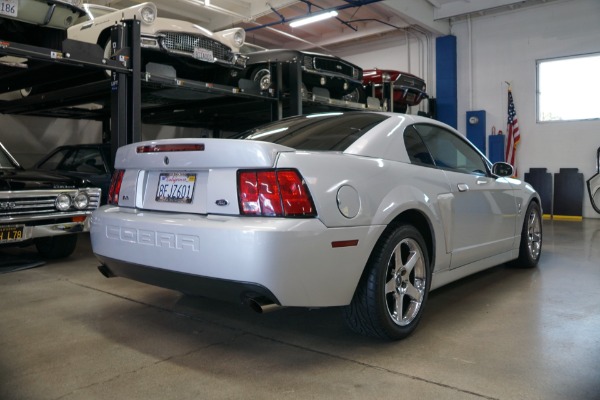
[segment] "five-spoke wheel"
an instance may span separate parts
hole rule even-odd
[[[428,252],[424,239],[416,228],[407,224],[400,224],[389,227],[375,247],[350,305],[344,308],[344,316],[349,327],[359,333],[380,338],[397,339],[405,338],[415,330],[421,317],[426,302],[431,281],[431,271]]]

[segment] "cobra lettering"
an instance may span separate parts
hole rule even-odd
[[[166,232],[161,232],[116,226],[111,225],[107,225],[106,230],[106,238],[118,240],[125,242],[171,249],[184,250],[199,251],[200,240],[198,236],[192,235],[178,234]]]

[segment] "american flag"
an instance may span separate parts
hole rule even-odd
[[[507,132],[506,162],[514,166],[515,166],[515,155],[520,138],[519,128],[512,93],[510,87],[508,90],[508,107]],[[516,167],[515,169],[515,175],[516,173]]]

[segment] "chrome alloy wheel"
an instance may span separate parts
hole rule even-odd
[[[527,247],[530,257],[535,260],[539,257],[541,249],[542,239],[542,232],[541,221],[539,213],[534,209],[529,213],[527,223],[527,238],[526,236],[527,243]]]
[[[405,326],[411,323],[418,315],[425,296],[427,284],[427,277],[426,264],[423,255],[423,251],[416,240],[410,238],[406,238],[397,244],[393,251],[388,264],[385,287],[385,300],[389,316],[396,325]]]

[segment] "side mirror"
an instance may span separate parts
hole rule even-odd
[[[493,164],[492,169],[492,173],[495,175],[502,177],[510,177],[514,175],[514,170],[513,166],[507,163],[503,162],[498,162]]]

